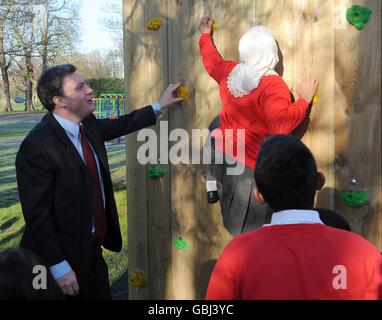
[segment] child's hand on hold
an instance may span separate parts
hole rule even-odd
[[[310,104],[317,90],[318,86],[318,81],[312,77],[307,77],[296,87],[296,91],[298,98],[304,99]]]
[[[212,28],[214,21],[209,17],[202,17],[199,24],[199,29],[201,33],[206,33],[211,34],[212,32]]]

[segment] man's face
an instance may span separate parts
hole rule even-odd
[[[63,93],[63,100],[68,110],[70,111],[81,119],[83,119],[95,110],[92,100],[92,94],[93,90],[86,84],[84,79],[77,73],[72,73],[65,77],[63,81],[62,89]]]

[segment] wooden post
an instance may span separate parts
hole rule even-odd
[[[334,95],[335,99],[333,107],[336,117],[336,124],[334,134],[336,139],[335,150],[336,155],[335,162],[336,191],[335,204],[336,210],[345,216],[351,225],[353,231],[366,237],[382,251],[382,203],[381,180],[381,1],[375,0],[373,1],[358,1],[357,4],[371,8],[373,12],[369,22],[365,26],[363,30],[359,31],[353,26],[347,23],[339,24],[334,28],[335,40],[335,50],[334,54],[336,83],[334,89]],[[353,209],[345,205],[340,196],[341,190],[366,190],[369,195],[369,204],[360,208]],[[336,0],[335,5],[337,14],[341,14],[355,2],[347,0]],[[351,182],[354,177],[357,183],[353,186]]]

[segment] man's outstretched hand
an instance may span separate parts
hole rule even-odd
[[[180,85],[180,83],[176,83],[178,84],[170,84],[166,90],[164,92],[161,97],[159,101],[161,108],[164,108],[181,101],[184,99],[182,98],[178,98],[174,96],[175,92]]]

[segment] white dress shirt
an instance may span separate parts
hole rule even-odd
[[[275,225],[296,224],[324,224],[321,220],[317,211],[313,210],[304,210],[295,209],[291,210],[285,210],[273,213],[270,224],[265,224],[262,226],[266,227]]]

